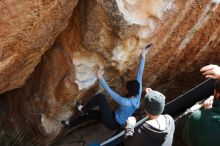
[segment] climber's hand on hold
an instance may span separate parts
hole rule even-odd
[[[144,48],[142,50],[142,57],[145,58],[146,58],[146,55],[149,49],[149,48],[153,46],[154,45],[150,44],[148,45]]]

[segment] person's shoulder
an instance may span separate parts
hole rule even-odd
[[[168,120],[174,121],[173,117],[168,114],[166,114],[164,115],[166,119],[170,119]]]
[[[167,122],[168,120],[168,122],[170,125],[174,125],[175,127],[175,122],[172,116],[171,116],[167,114],[166,114],[162,116],[166,117],[165,118]]]

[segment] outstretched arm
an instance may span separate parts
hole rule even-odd
[[[123,105],[130,105],[130,103],[126,98],[122,97],[117,93],[112,90],[107,84],[102,76],[102,74],[101,70],[99,70],[96,75],[99,81],[99,82],[101,85],[106,91],[118,104]]]
[[[141,57],[141,58],[138,70],[136,77],[136,79],[140,84],[141,86],[142,82],[142,77],[144,69],[145,62],[145,58]]]
[[[211,78],[220,80],[220,67],[216,65],[211,64],[206,66],[203,67],[203,69],[202,67],[200,71],[203,72],[203,76],[204,74],[206,78]]]
[[[136,79],[139,83],[140,84],[140,88],[139,92],[141,95],[142,89],[142,79],[144,68],[146,57],[147,51],[148,53],[148,48],[152,46],[152,44],[151,44],[147,46],[142,50],[141,58],[138,70],[136,77]]]

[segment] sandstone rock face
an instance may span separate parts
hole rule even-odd
[[[120,94],[124,94],[125,90],[124,86],[126,81],[135,78],[141,48],[150,43],[154,43],[154,47],[149,50],[143,79],[144,87],[151,87],[164,93],[170,100],[177,95],[199,83],[204,79],[198,71],[204,65],[212,63],[215,64],[220,64],[219,56],[220,50],[220,8],[219,1],[204,0],[200,1],[194,0],[101,0],[82,0],[77,3],[77,1],[37,1],[33,2],[23,1],[17,2],[11,0],[0,2],[1,10],[10,12],[1,13],[0,22],[0,46],[0,94],[0,101],[3,111],[2,125],[9,132],[16,129],[21,129],[28,134],[27,138],[31,139],[35,138],[39,139],[42,145],[49,145],[60,134],[63,127],[60,123],[61,119],[66,119],[74,115],[73,102],[77,100],[88,100],[93,93],[99,88],[95,74],[101,68],[105,71],[104,77],[110,86]],[[20,89],[10,90],[19,87]]]
[[[40,61],[41,56],[45,53],[46,50],[50,48],[56,38],[59,34],[66,26],[74,8],[78,0],[64,0],[49,0],[45,1],[33,0],[35,1],[22,0],[18,1],[14,0],[2,0],[0,3],[0,43],[0,83],[1,81],[0,89],[0,93],[16,88],[21,87],[25,82],[29,75],[33,72],[35,67]]]

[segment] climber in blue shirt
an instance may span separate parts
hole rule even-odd
[[[109,129],[115,130],[121,128],[126,124],[126,120],[136,111],[134,110],[139,109],[142,90],[142,77],[144,69],[145,61],[148,48],[152,46],[152,44],[150,44],[142,50],[141,58],[138,70],[136,77],[136,80],[132,80],[128,81],[126,85],[127,91],[127,96],[121,96],[110,88],[107,84],[102,76],[102,74],[101,70],[98,71],[96,75],[101,85],[106,91],[118,104],[118,108],[114,111],[111,110],[110,106],[107,102],[104,94],[100,94],[100,93],[96,95],[84,106],[83,106],[78,103],[76,105],[77,109],[81,112],[84,113],[83,116],[78,117],[78,118],[67,121],[62,121],[63,124],[68,126],[73,127],[77,125],[90,119],[95,119],[103,122],[105,126]],[[93,109],[98,106],[100,110],[95,110]]]

